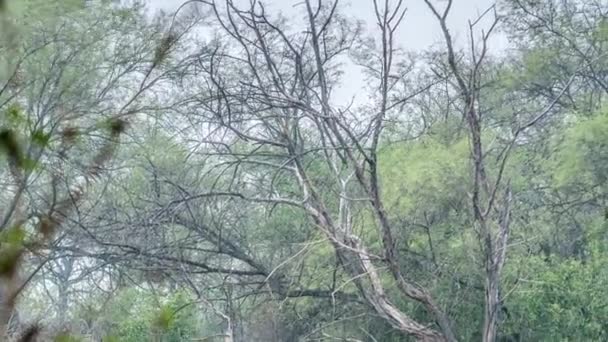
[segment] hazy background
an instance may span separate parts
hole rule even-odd
[[[423,0],[403,0],[407,11],[397,36],[397,42],[399,47],[407,51],[422,51],[434,44],[441,44],[443,40],[439,25]],[[465,47],[469,40],[469,20],[474,20],[496,2],[495,0],[454,0],[448,20],[451,32],[457,46]],[[367,32],[371,33],[376,29],[373,0],[342,0],[339,5],[344,13],[353,18],[362,20]],[[335,97],[340,102],[345,104],[354,98],[356,104],[363,99],[355,97],[364,85],[363,75],[355,65],[347,65],[343,78],[343,87],[335,90]],[[262,0],[268,12],[272,14],[280,13],[289,18],[300,19],[304,16],[304,0]],[[172,12],[185,1],[179,0],[147,0],[149,6],[152,11],[161,10]],[[495,33],[489,45],[490,53],[495,53],[505,49],[508,43],[505,37]],[[440,8],[444,8],[446,0],[434,0],[434,4]],[[245,9],[249,4],[249,0],[234,0]],[[488,26],[489,21],[480,23],[478,33],[483,28]],[[379,0],[382,4],[384,0]]]

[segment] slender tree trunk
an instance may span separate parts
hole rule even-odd
[[[482,342],[493,342],[496,340],[498,324],[498,314],[500,310],[499,285],[499,274],[494,270],[488,270],[488,273],[486,277],[485,293],[484,318],[483,335]]]
[[[227,321],[227,323],[224,334],[224,342],[232,342],[234,341],[233,334],[233,329],[232,325],[230,321]]]
[[[510,232],[510,223],[512,194],[510,185],[507,186],[502,206],[502,212],[498,220],[498,225],[499,229],[495,240],[491,239],[495,236],[486,230],[486,274],[484,315],[483,338],[483,342],[492,342],[496,341],[498,330],[498,321],[502,303],[500,296],[501,288],[501,275],[506,257],[507,246]]]

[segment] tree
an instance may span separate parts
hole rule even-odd
[[[179,36],[168,39],[159,27],[144,22],[140,9],[113,9],[104,5],[92,11],[79,10],[58,2],[40,3],[33,1],[24,4],[28,9],[25,16],[15,16],[14,24],[22,36],[9,45],[13,63],[9,67],[8,78],[2,80],[0,88],[0,109],[3,113],[2,147],[4,151],[3,188],[3,209],[1,213],[0,230],[3,235],[2,242],[2,314],[0,320],[4,331],[18,295],[39,270],[48,262],[55,259],[66,260],[62,255],[53,255],[53,246],[69,239],[60,231],[72,211],[77,208],[91,184],[98,179],[113,156],[128,120],[157,106],[152,101],[142,101],[144,95],[158,90],[179,69],[179,63],[166,68],[160,66]],[[42,260],[30,275],[22,279],[17,271],[29,252]],[[45,11],[47,7],[56,11],[28,16],[37,9]],[[129,44],[121,44],[117,37],[129,38]]]
[[[410,51],[400,44],[400,26],[409,17],[401,1],[371,1],[374,28],[367,33],[361,24],[347,17],[338,1],[305,1],[295,6],[301,17],[282,17],[258,0],[242,6],[232,1],[186,1],[173,15],[145,19],[142,8],[99,6],[86,15],[78,9],[44,19],[53,34],[22,29],[23,46],[10,51],[24,56],[18,69],[13,64],[3,95],[6,158],[30,177],[17,207],[29,213],[23,225],[14,225],[15,213],[1,235],[3,249],[17,254],[21,269],[32,273],[21,292],[20,313],[45,310],[45,325],[71,327],[70,332],[95,338],[175,340],[190,338],[222,338],[233,341],[337,340],[440,341],[603,340],[605,305],[597,299],[608,278],[600,267],[605,259],[605,137],[603,26],[606,9],[595,1],[502,1],[470,21],[463,45],[447,24],[457,3],[420,1],[443,34],[439,44],[424,51]],[[365,83],[353,103],[342,103],[336,92],[353,67],[362,71]],[[103,167],[87,168],[100,149],[110,150],[106,137],[118,128],[115,113],[130,124]],[[90,174],[86,194],[59,211],[50,200],[56,193],[58,202]],[[18,188],[6,167],[3,200],[10,204]],[[50,207],[57,216],[52,234],[33,234],[44,225]],[[506,35],[513,44],[506,50],[494,49],[495,34]],[[39,27],[39,21],[12,26]]]

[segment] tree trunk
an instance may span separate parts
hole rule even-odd
[[[493,342],[496,340],[498,324],[498,313],[500,309],[499,286],[499,274],[494,270],[489,270],[486,280],[484,315],[483,337],[482,342]]]

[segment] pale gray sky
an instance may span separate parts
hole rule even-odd
[[[403,0],[408,10],[397,36],[399,47],[409,51],[421,51],[434,44],[442,41],[441,31],[436,20],[430,12],[423,0]],[[468,41],[468,21],[476,18],[497,0],[454,0],[448,21],[449,27],[458,46],[464,46]],[[363,20],[367,28],[370,32],[375,29],[373,0],[342,0],[342,7],[349,16]],[[268,12],[273,13],[279,11],[288,17],[302,18],[302,0],[261,0],[266,6]],[[345,73],[348,79],[344,79],[345,88],[338,90],[338,97],[345,100],[357,94],[363,85],[361,73],[357,70]],[[184,1],[180,0],[146,0],[152,9],[163,9],[169,11],[176,9]],[[490,51],[502,51],[507,45],[505,37],[496,34],[490,42]],[[446,0],[434,0],[434,3],[443,8]],[[249,0],[236,0],[237,4],[242,3],[245,7]]]
[[[440,29],[423,0],[405,0],[404,2],[408,10],[399,36],[402,47],[413,50],[424,49],[441,38]],[[467,39],[461,33],[468,28],[468,20],[473,19],[497,1],[494,0],[455,0],[449,19],[450,28],[456,33],[456,38]],[[374,9],[372,0],[344,0],[343,3],[348,14],[356,18],[364,20],[369,28],[375,19],[373,13]],[[301,8],[295,4],[301,4],[303,0],[263,0],[269,10],[278,10],[287,15],[302,13]],[[184,1],[178,0],[147,0],[151,8],[161,8],[169,11],[178,7]],[[445,0],[435,0],[436,4],[441,5],[445,4]],[[246,4],[247,0],[240,0],[236,2]]]

